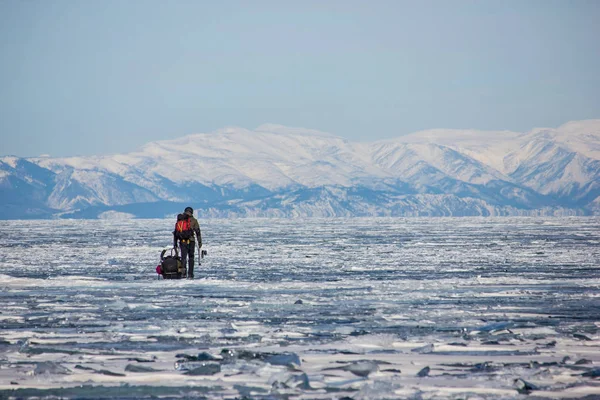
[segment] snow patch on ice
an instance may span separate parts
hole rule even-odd
[[[122,220],[131,219],[135,218],[135,215],[130,213],[121,212],[113,211],[107,211],[98,215],[98,219],[109,220]]]

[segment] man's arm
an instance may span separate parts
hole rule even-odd
[[[197,239],[197,243],[198,247],[202,247],[202,240],[200,227],[198,222],[195,218],[194,223],[192,229],[193,229],[196,235]]]

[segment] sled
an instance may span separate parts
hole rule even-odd
[[[181,259],[176,248],[169,248],[162,250],[160,256],[160,264],[156,268],[156,272],[164,279],[182,279],[187,277],[187,268],[182,264]],[[165,255],[168,251],[169,255]]]

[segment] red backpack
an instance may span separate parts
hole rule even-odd
[[[177,220],[175,228],[175,235],[177,239],[184,240],[190,240],[193,236],[193,232],[191,228],[190,219],[188,215],[179,214]]]

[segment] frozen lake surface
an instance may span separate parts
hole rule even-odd
[[[421,219],[338,219],[292,220],[254,219],[200,221],[208,257],[196,269],[194,281],[157,280],[155,270],[161,250],[170,245],[173,220],[87,221],[0,221],[0,398],[59,396],[69,398],[110,398],[177,397],[272,399],[365,399],[410,398],[419,399],[600,398],[600,218],[427,218]]]

